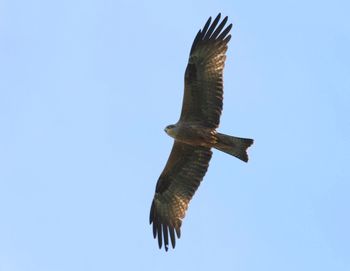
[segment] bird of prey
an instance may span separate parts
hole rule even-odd
[[[207,171],[212,154],[211,147],[234,156],[243,161],[248,162],[247,148],[254,143],[252,139],[242,138],[226,135],[216,131],[219,125],[220,117],[223,105],[223,72],[228,42],[231,37],[230,32],[232,25],[225,26],[229,17],[225,17],[219,25],[220,13],[211,24],[211,16],[202,29],[197,33],[191,48],[187,67],[185,73],[185,82],[182,109],[179,121],[175,124],[166,126],[165,132],[174,139],[172,150],[164,169],[157,182],[155,192],[150,211],[150,224],[153,224],[153,236],[158,239],[159,249],[163,243],[167,252],[170,238],[173,249],[176,241],[175,235],[180,238],[180,228],[190,201]]]

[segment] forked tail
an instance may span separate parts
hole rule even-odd
[[[218,141],[214,147],[215,148],[226,153],[234,156],[245,162],[249,161],[248,160],[248,156],[247,151],[248,147],[252,145],[253,143],[253,139],[241,138],[227,135],[219,133],[217,133],[217,137]]]

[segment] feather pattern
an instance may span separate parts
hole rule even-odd
[[[208,168],[212,153],[210,149],[205,147],[196,147],[181,143],[175,141],[170,156],[166,165],[158,180],[154,197],[151,208],[150,217],[150,223],[153,224],[153,234],[154,238],[158,238],[158,244],[161,249],[164,240],[165,250],[168,250],[169,240],[169,234],[172,247],[175,247],[175,231],[179,239],[181,234],[180,228],[190,201],[201,182]]]
[[[189,59],[185,74],[185,88],[180,121],[196,121],[209,128],[217,128],[219,124],[223,103],[223,71],[226,58],[227,45],[232,35],[227,35],[232,27],[232,23],[224,29],[228,17],[224,18],[218,26],[221,15],[219,14],[210,25],[211,19],[210,17],[201,31],[197,33],[191,48]]]

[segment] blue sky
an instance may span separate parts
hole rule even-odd
[[[123,1],[5,1],[0,1],[0,271],[111,270],[275,270],[350,270],[350,172],[349,168],[350,152],[350,25],[348,1]],[[178,121],[182,99],[183,76],[190,47],[196,33],[209,16],[216,16],[218,12],[229,16],[229,21],[234,24],[224,73],[225,95],[220,131],[238,136],[255,138],[255,143],[250,150],[250,162],[246,164],[223,153],[215,152],[206,176],[190,205],[176,249],[166,253],[158,248],[148,223],[149,210],[157,179],[169,155],[173,140],[162,131],[166,125]]]

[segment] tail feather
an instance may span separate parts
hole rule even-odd
[[[248,160],[248,156],[247,151],[248,147],[252,145],[254,141],[252,140],[254,139],[241,138],[227,135],[219,133],[217,133],[217,137],[218,141],[214,147],[215,148],[228,154],[232,155],[245,162],[249,161]]]

